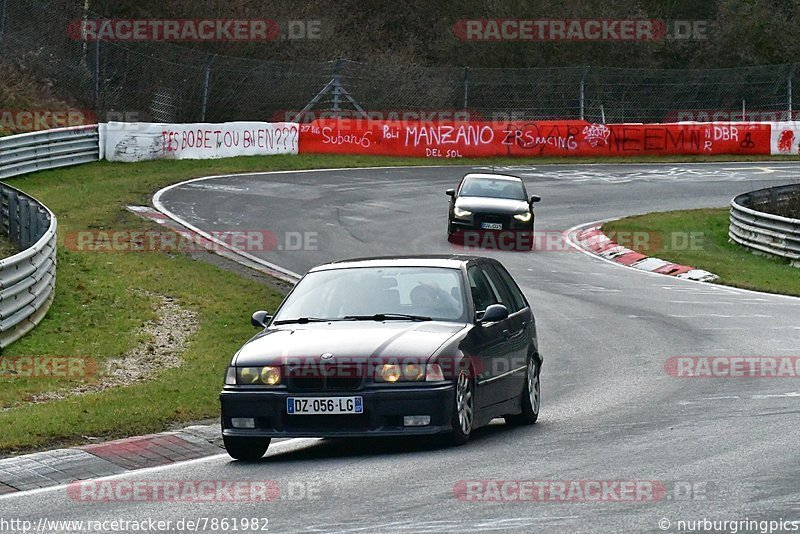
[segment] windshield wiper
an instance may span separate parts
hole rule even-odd
[[[418,315],[395,313],[379,313],[372,315],[349,315],[344,317],[345,320],[358,320],[356,321],[365,320],[383,321],[390,320],[400,320],[423,321],[431,321],[432,317]]]
[[[339,321],[343,319],[335,318],[328,318],[306,317],[302,317],[298,318],[288,319],[273,321],[273,325],[289,324],[305,324],[313,322],[324,322]]]

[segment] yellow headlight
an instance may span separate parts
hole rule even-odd
[[[424,379],[424,370],[423,366],[418,364],[409,363],[404,365],[403,366],[403,375],[406,380],[420,380]]]
[[[264,384],[269,385],[276,385],[280,383],[280,370],[276,367],[264,367],[261,371],[261,380]]]
[[[395,364],[383,364],[378,369],[378,374],[381,379],[387,382],[395,382],[400,379],[401,373],[401,369],[399,365]]]
[[[473,214],[472,213],[472,212],[455,207],[454,209],[454,213],[455,217],[460,218],[465,218]]]
[[[262,367],[247,367],[239,368],[238,373],[238,384],[251,385],[278,385],[280,382],[280,368],[268,366]]]
[[[531,212],[526,212],[528,213],[522,213],[514,215],[514,218],[519,221],[524,222],[529,222],[531,219]]]
[[[255,368],[241,368],[239,371],[239,383],[244,384],[250,384],[259,383],[260,379],[260,373],[259,369]]]

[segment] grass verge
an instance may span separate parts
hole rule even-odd
[[[157,226],[126,212],[125,205],[149,204],[151,196],[158,188],[189,178],[223,173],[322,168],[409,165],[483,165],[492,166],[557,163],[665,162],[662,158],[648,157],[617,159],[586,158],[425,160],[412,158],[304,155],[296,156],[247,157],[219,160],[152,162],[133,164],[101,162],[14,178],[9,182],[44,202],[59,218],[58,280],[55,300],[45,319],[34,331],[4,351],[1,364],[12,358],[43,355],[87,358],[98,363],[120,356],[146,341],[139,332],[144,322],[154,318],[154,301],[147,294],[166,295],[196,312],[198,327],[182,356],[184,362],[180,368],[162,370],[154,379],[98,392],[41,403],[30,403],[32,396],[103,379],[96,377],[49,379],[0,376],[0,455],[59,445],[86,443],[86,437],[113,438],[162,430],[172,424],[218,416],[217,396],[225,367],[234,351],[253,333],[248,317],[255,308],[275,309],[282,296],[268,287],[183,254],[153,253],[96,253],[67,250],[62,241],[69,232],[91,229],[154,230]],[[760,158],[688,157],[669,160],[683,162],[752,160]]]
[[[8,237],[0,233],[0,259],[4,259],[10,257],[18,252],[11,242]]]
[[[638,250],[644,254],[706,270],[720,276],[719,284],[767,292],[800,296],[800,270],[779,259],[766,257],[754,254],[737,244],[728,241],[729,212],[727,208],[717,209],[700,209],[655,213],[626,218],[604,224],[603,231],[611,237],[635,236],[634,232],[643,237],[641,243],[646,239],[648,244]],[[639,248],[625,243],[630,248]]]

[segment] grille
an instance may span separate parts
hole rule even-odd
[[[300,367],[289,367],[285,370],[287,387],[291,391],[353,391],[361,388],[367,368],[366,364],[322,364],[312,369]]]

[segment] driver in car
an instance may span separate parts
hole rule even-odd
[[[435,316],[443,312],[456,312],[461,308],[453,297],[443,290],[430,284],[421,283],[412,289],[409,295],[415,313]]]

